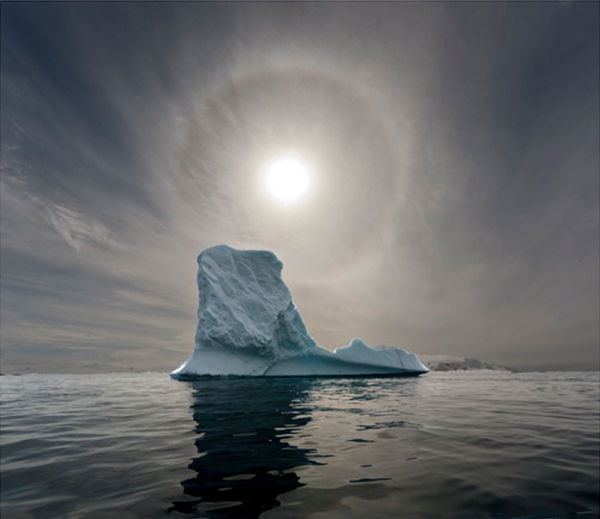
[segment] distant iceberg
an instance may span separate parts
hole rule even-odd
[[[374,350],[358,339],[353,339],[348,346],[339,348],[332,352],[317,345],[309,334],[286,286],[281,277],[282,263],[271,251],[237,250],[225,245],[220,245],[203,250],[198,257],[198,270],[197,279],[199,291],[198,324],[195,340],[195,347],[189,359],[171,374],[172,378],[183,379],[206,375],[268,376],[356,376],[379,375],[418,375],[429,371],[415,355],[400,349],[389,348]]]
[[[514,370],[512,368],[481,360],[474,358],[457,357],[445,355],[421,355],[420,361],[431,371],[473,371],[484,370],[505,371],[509,372]]]

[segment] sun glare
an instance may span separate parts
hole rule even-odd
[[[311,176],[309,168],[298,158],[286,156],[278,158],[269,163],[266,168],[265,175],[265,182],[268,193],[277,201],[285,205],[299,200],[307,193],[310,186]]]

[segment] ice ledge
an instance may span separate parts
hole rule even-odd
[[[318,346],[312,351],[282,360],[271,361],[267,359],[239,352],[233,354],[223,348],[205,348],[200,352],[194,351],[189,360],[170,374],[174,379],[189,379],[204,376],[241,376],[264,377],[295,376],[414,376],[429,372],[427,368],[420,362],[414,353],[392,348],[380,350],[372,349],[359,339],[354,339],[348,346],[337,349],[333,352]]]

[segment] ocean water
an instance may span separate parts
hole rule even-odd
[[[519,373],[477,371],[432,373],[416,378],[290,378],[270,379],[210,378],[193,382],[177,382],[162,374],[34,375],[1,377],[1,518],[174,518],[187,517],[293,519],[298,518],[546,518],[599,516],[599,373]]]

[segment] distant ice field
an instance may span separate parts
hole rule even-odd
[[[599,373],[515,373],[483,370],[468,372],[434,372],[415,378],[210,378],[189,382],[174,381],[165,373],[88,375],[32,375],[0,377],[1,401],[0,455],[1,518],[176,518],[185,517],[290,519],[319,518],[552,518],[599,517]]]

